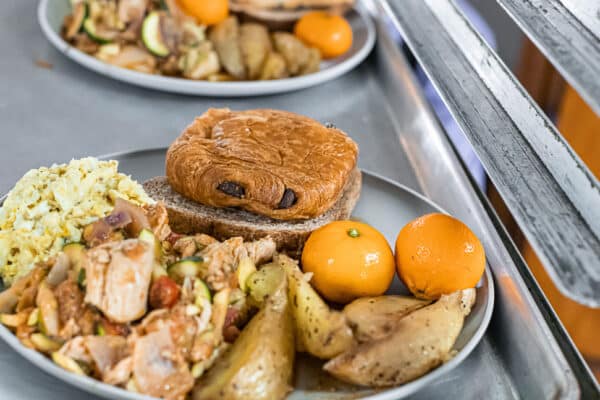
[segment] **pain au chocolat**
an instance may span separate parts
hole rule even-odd
[[[325,126],[312,119],[289,112],[264,109],[235,112],[227,109],[209,109],[206,113],[196,119],[175,141],[168,149],[166,160],[166,173],[169,185],[177,192],[185,197],[201,204],[221,208],[235,208],[278,220],[305,220],[315,218],[327,212],[341,197],[356,168],[358,149],[357,144],[343,132],[335,127]]]

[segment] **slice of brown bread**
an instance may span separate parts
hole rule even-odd
[[[218,208],[201,204],[188,199],[173,190],[164,176],[156,177],[144,182],[143,186],[146,191],[154,200],[164,202],[167,208],[169,217],[169,223],[174,232],[186,234],[204,233],[212,236],[219,240],[224,240],[231,237],[240,236],[249,241],[269,236],[276,242],[279,251],[285,252],[292,256],[299,256],[303,246],[311,232],[330,222],[349,218],[360,196],[362,178],[360,170],[355,169],[351,174],[341,197],[329,210],[319,217],[307,220],[282,221],[251,213],[247,211],[231,208]]]

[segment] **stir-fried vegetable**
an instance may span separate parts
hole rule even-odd
[[[62,33],[64,38],[77,48],[103,61],[116,66],[152,74],[173,75],[195,80],[205,80],[215,82],[244,79],[255,80],[277,79],[311,73],[318,70],[321,58],[318,50],[305,45],[290,32],[270,32],[267,26],[254,22],[240,23],[236,16],[225,15],[209,27],[198,22],[203,20],[189,15],[190,10],[182,8],[177,0],[72,0],[72,12],[64,20]],[[280,34],[285,34],[289,42],[293,41],[294,56],[290,57],[288,46],[278,46]]]

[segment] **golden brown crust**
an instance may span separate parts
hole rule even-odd
[[[326,212],[340,197],[352,170],[356,167],[358,146],[339,129],[325,127],[312,119],[288,112],[271,110],[257,110],[234,112],[227,109],[210,109],[202,116],[196,119],[168,149],[166,163],[166,172],[170,185],[182,195],[200,203],[216,207],[236,207],[258,214],[281,220],[304,219],[314,218]]]

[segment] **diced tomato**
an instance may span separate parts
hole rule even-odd
[[[149,296],[149,302],[151,307],[155,309],[173,307],[178,302],[180,295],[180,289],[176,283],[170,278],[166,276],[161,276],[151,284]]]

